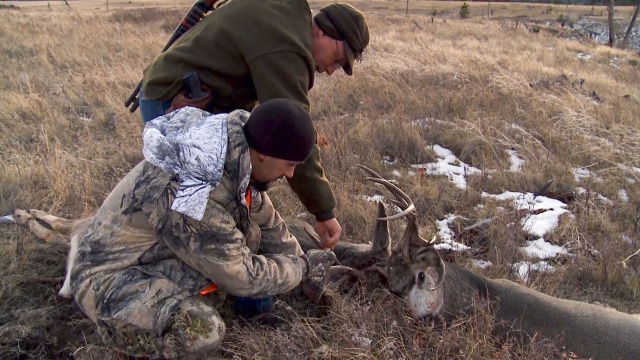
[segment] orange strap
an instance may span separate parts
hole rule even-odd
[[[200,291],[200,295],[205,295],[209,293],[215,292],[217,289],[217,285],[212,283],[208,286]]]
[[[245,194],[245,200],[247,204],[248,209],[250,210],[251,206],[251,190],[249,186]]]
[[[208,286],[200,291],[200,295],[205,295],[209,293],[215,292],[217,289],[217,285],[212,283]],[[247,190],[245,194],[245,200],[249,209],[250,209],[251,199],[251,192],[250,188],[247,188]]]

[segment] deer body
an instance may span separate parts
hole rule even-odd
[[[472,310],[475,299],[481,298],[495,302],[495,335],[501,335],[513,332],[523,332],[525,337],[540,336],[551,339],[557,339],[569,350],[582,357],[591,357],[595,359],[640,359],[640,319],[635,316],[599,306],[577,301],[567,300],[553,297],[531,289],[506,279],[489,279],[478,275],[456,264],[447,264],[447,276],[443,284],[444,292],[444,301],[442,313],[445,319],[451,320],[455,315]]]
[[[458,265],[450,263],[445,265],[431,243],[419,237],[414,211],[407,211],[414,206],[404,193],[372,171],[364,168],[373,178],[368,179],[383,185],[397,197],[392,202],[401,208],[409,223],[397,247],[391,251],[388,229],[385,222],[397,216],[387,217],[383,206],[379,204],[375,232],[371,245],[358,245],[340,242],[335,250],[338,260],[352,265],[365,264],[367,257],[383,261],[385,266],[381,274],[386,278],[389,289],[406,300],[415,318],[433,318],[441,316],[447,321],[453,320],[456,316],[473,312],[480,303],[489,301],[495,314],[493,333],[497,336],[510,335],[524,341],[540,336],[559,341],[565,348],[581,357],[600,359],[640,359],[640,317],[582,302],[555,298],[505,279],[488,279]],[[309,238],[308,232],[294,229],[307,226],[294,218],[286,222],[305,251],[316,246]]]
[[[582,302],[555,298],[505,279],[490,279],[476,274],[457,264],[446,263],[446,276],[441,288],[424,292],[426,297],[411,297],[411,289],[417,287],[412,276],[407,276],[411,265],[415,268],[419,264],[407,264],[405,268],[392,266],[396,274],[390,274],[388,281],[391,289],[406,286],[406,299],[415,316],[421,314],[427,316],[433,313],[442,315],[447,322],[462,314],[473,312],[479,300],[490,300],[495,313],[494,336],[517,335],[524,340],[540,336],[554,340],[558,339],[567,349],[582,357],[598,359],[640,359],[640,318],[611,309]],[[374,249],[378,240],[374,239],[373,244],[358,244],[339,242],[334,250],[339,261],[345,265],[362,269],[365,264],[369,264],[372,257],[384,253]],[[298,219],[285,219],[289,229],[298,239],[304,251],[317,247],[306,232],[313,227]],[[431,302],[435,296],[439,303],[434,306]],[[428,277],[436,277],[430,271]]]

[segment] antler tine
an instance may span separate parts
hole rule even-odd
[[[391,202],[402,210],[402,209],[406,209],[408,206],[409,205],[404,202],[396,199],[392,199]]]
[[[323,279],[324,284],[327,285],[331,277],[339,274],[343,274],[342,278],[333,285],[338,286],[342,283],[346,281],[350,278],[355,278],[361,281],[365,279],[364,274],[360,271],[356,269],[349,267],[341,265],[338,262],[338,265],[331,266],[327,271]],[[309,229],[305,227],[304,229],[307,234],[314,242],[321,249],[321,243],[316,234],[312,233]]]
[[[364,180],[375,182],[382,185],[396,197],[396,200],[390,200],[395,204],[400,207],[402,211],[396,214],[377,219],[383,221],[387,221],[405,217],[407,218],[408,224],[402,237],[399,248],[402,252],[404,260],[409,262],[410,256],[410,252],[409,248],[411,241],[414,237],[419,237],[416,223],[416,209],[410,197],[404,192],[386,179],[383,178],[374,171],[362,165],[358,165],[369,174],[373,177],[366,177]]]
[[[358,166],[367,172],[372,177],[367,177],[363,180],[366,180],[376,182],[385,186],[403,205],[397,205],[403,210],[407,209],[413,207],[413,203],[409,196],[396,186],[373,170],[363,165],[358,164]]]
[[[371,169],[363,165],[359,164],[357,166],[364,170],[366,172],[373,177],[378,178],[382,178],[378,173]]]
[[[401,212],[387,217],[382,218],[378,218],[378,220],[388,221],[404,217],[409,215],[415,211],[415,206],[409,196],[401,190],[396,186],[385,179],[368,177],[364,179],[370,181],[380,184],[384,186],[398,199],[396,203],[402,210]]]

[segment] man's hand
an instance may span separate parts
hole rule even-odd
[[[339,239],[341,234],[341,227],[336,218],[334,218],[329,220],[321,222],[316,222],[315,229],[317,234],[319,235],[321,248],[325,249],[329,249],[333,250]]]
[[[328,250],[322,250],[312,249],[302,256],[303,259],[305,259],[307,266],[307,270],[304,276],[304,280],[319,277],[323,277],[328,269],[337,262],[336,256],[332,251]]]

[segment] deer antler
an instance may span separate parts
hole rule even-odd
[[[409,224],[406,229],[401,242],[400,243],[404,260],[409,261],[409,246],[412,239],[410,228],[415,228],[417,233],[417,228],[415,225],[416,218],[415,213],[415,206],[409,196],[393,184],[386,179],[382,178],[378,173],[362,165],[357,165],[368,173],[372,177],[366,177],[365,180],[374,182],[382,185],[394,195],[396,199],[391,201],[402,210],[397,214],[377,219],[383,221],[387,221],[405,217],[407,218]],[[421,245],[419,243],[415,245]]]
[[[415,211],[415,207],[412,201],[408,195],[386,179],[385,179],[373,170],[363,165],[357,165],[368,173],[372,177],[366,177],[364,180],[375,182],[384,186],[396,197],[396,200],[390,200],[402,210],[400,213],[382,218],[378,218],[378,220],[386,221],[401,218],[406,216],[410,213]]]
[[[421,247],[432,247],[437,241],[435,236],[430,242],[420,236],[416,222],[416,209],[414,204],[410,197],[396,186],[366,166],[357,165],[372,177],[365,177],[365,180],[374,182],[382,185],[396,197],[392,202],[401,209],[401,212],[391,216],[380,218],[377,220],[386,221],[405,217],[408,222],[399,245],[405,262],[411,262],[410,245]],[[433,248],[433,252],[437,255],[438,261],[429,262],[437,269],[438,279],[432,290],[439,288],[443,283],[445,275],[445,265],[437,251]]]

